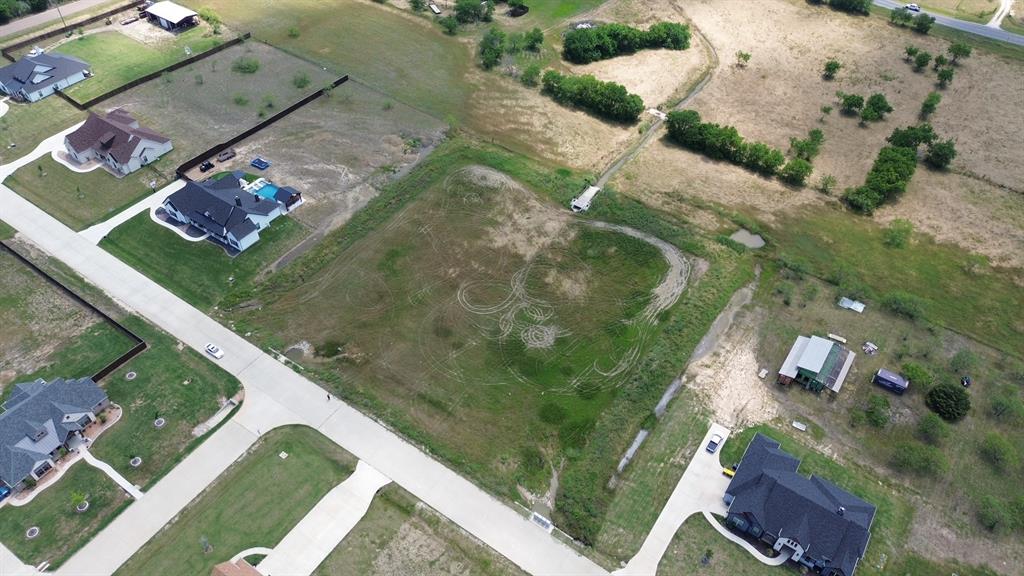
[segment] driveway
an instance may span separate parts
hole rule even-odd
[[[731,479],[723,474],[717,451],[711,455],[705,449],[713,434],[721,435],[724,443],[728,438],[730,430],[714,422],[701,442],[677,485],[639,551],[617,574],[626,575],[649,576],[656,573],[658,565],[679,528],[688,517],[696,513],[707,512],[723,515],[727,512],[722,497]]]
[[[1015,34],[998,28],[983,24],[968,22],[940,14],[926,11],[930,15],[934,17],[937,24],[988,38],[1013,44],[1024,47],[1024,35]],[[903,7],[906,3],[890,0],[873,0],[873,5],[889,9],[897,9]],[[997,14],[1002,10],[997,10]]]

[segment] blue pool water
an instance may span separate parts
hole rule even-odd
[[[268,199],[273,200],[278,189],[279,188],[275,185],[269,183],[258,189],[255,193],[262,197]]]

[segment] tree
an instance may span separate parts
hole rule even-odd
[[[506,34],[496,27],[492,26],[481,39],[479,47],[479,55],[481,63],[484,69],[491,69],[499,63],[504,52]]]
[[[447,35],[455,35],[459,26],[459,22],[454,16],[448,15],[437,20]]]
[[[883,243],[887,246],[893,248],[905,248],[913,232],[913,225],[909,220],[896,218],[892,221],[883,233]]]
[[[929,52],[925,51],[919,51],[914,57],[914,67],[917,72],[925,68],[931,60],[932,56]]]
[[[482,3],[478,0],[456,0],[455,9],[455,18],[460,23],[466,24],[478,21],[490,21],[490,16],[493,12],[493,2],[489,1]]]
[[[848,12],[864,14],[869,14],[871,4],[871,0],[830,0],[829,5],[835,9]]]
[[[917,435],[924,441],[931,445],[938,446],[949,436],[949,427],[941,417],[934,413],[928,413],[919,420],[917,427]]]
[[[840,98],[841,102],[841,109],[843,113],[850,115],[858,114],[864,105],[864,99],[862,96],[854,94],[841,94]]]
[[[938,105],[941,101],[941,94],[937,92],[930,92],[922,104],[920,115],[925,118],[934,113]]]
[[[819,154],[820,147],[824,140],[823,132],[818,129],[813,129],[808,133],[808,138],[804,139],[790,138],[790,146],[792,151],[796,157],[809,161],[813,160],[813,158]]]
[[[426,0],[409,0],[409,5],[412,10],[416,12],[421,12],[425,11],[426,7]]]
[[[946,382],[933,387],[926,396],[926,405],[933,411],[948,422],[954,422],[960,420],[969,412],[971,404],[969,394],[962,386]]]
[[[530,63],[523,71],[520,77],[521,84],[531,87],[537,86],[541,71],[541,67],[539,63]]]
[[[887,139],[888,142],[894,146],[899,147],[908,148],[916,150],[922,144],[929,144],[935,140],[936,136],[930,123],[920,123],[922,124],[901,129],[897,127]]]
[[[935,21],[935,18],[923,12],[916,15],[913,20],[913,30],[922,34],[927,34]]]
[[[919,52],[918,48],[912,45],[907,45],[904,50],[905,56],[905,60],[909,62],[913,60]]]
[[[737,59],[737,65],[741,67],[745,67],[749,62],[751,58],[751,54],[747,52],[741,51],[737,51],[736,55]]]
[[[913,20],[913,15],[910,10],[905,7],[901,7],[890,12],[890,22],[902,27],[907,25]]]
[[[937,77],[939,81],[939,86],[943,89],[947,87],[952,80],[954,76],[954,70],[951,68],[944,68],[938,71]]]
[[[933,70],[938,71],[942,67],[948,64],[948,61],[944,55],[939,54],[934,57],[933,64]]]
[[[532,51],[536,52],[540,50],[544,40],[544,35],[540,28],[535,27],[525,34],[525,46],[526,50]]]
[[[843,67],[842,63],[836,59],[832,58],[828,59],[824,66],[824,78],[830,80],[834,79],[839,70]]]
[[[804,186],[807,178],[809,177],[813,170],[811,163],[801,158],[793,158],[780,170],[779,177],[786,182],[798,186]]]
[[[960,59],[970,57],[973,49],[968,44],[961,42],[957,42],[950,45],[947,51],[950,55],[954,64],[957,64]]]
[[[938,169],[946,169],[956,156],[955,142],[951,139],[943,141],[937,141],[930,144],[924,158],[925,162],[932,167]]]
[[[865,103],[864,109],[866,111],[871,110],[876,117],[871,119],[883,119],[886,114],[893,111],[884,94],[876,93],[870,96]]]
[[[1001,473],[1006,471],[1015,467],[1017,463],[1017,454],[1013,444],[1008,440],[998,433],[993,432],[985,435],[982,441],[979,449],[979,453],[983,459],[991,465],[996,471]]]

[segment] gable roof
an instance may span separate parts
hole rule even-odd
[[[0,416],[0,480],[10,486],[15,486],[31,473],[36,463],[47,458],[52,451],[65,443],[71,433],[82,429],[74,415],[91,412],[94,407],[107,399],[106,393],[90,378],[71,380],[59,378],[49,383],[41,379],[16,385]]]
[[[176,25],[188,18],[197,16],[197,13],[187,8],[168,0],[164,0],[156,3],[146,9],[145,12],[149,14],[167,21]]]
[[[804,369],[817,374],[821,371],[834,346],[833,342],[817,336],[811,336],[807,345],[804,351],[801,355],[797,363],[798,368]]]
[[[35,55],[26,55],[18,61],[0,69],[0,82],[13,94],[18,92],[24,88],[30,93],[47,87],[57,82],[89,69],[89,64],[77,58],[57,53],[40,53]]]
[[[858,562],[865,552],[876,507],[818,476],[805,477],[797,472],[798,460],[781,450],[778,443],[758,433],[751,442],[726,492],[734,497],[729,508],[729,514],[737,514],[755,522],[765,531],[775,536],[794,540],[804,547],[806,555],[824,562],[825,568],[839,570],[847,576],[852,576]]]
[[[264,199],[257,195],[242,189],[237,180],[243,175],[239,172],[235,172],[230,175],[214,181],[209,180],[199,183],[190,181],[180,190],[170,195],[165,202],[192,220],[194,224],[220,236],[232,235],[238,240],[259,229],[250,219],[250,215],[266,216],[280,207],[276,201]]]
[[[108,154],[120,163],[127,163],[144,140],[162,144],[171,141],[167,137],[142,126],[124,109],[118,108],[111,111],[104,117],[91,113],[80,128],[66,136],[66,144],[75,151],[80,153],[93,148]]]

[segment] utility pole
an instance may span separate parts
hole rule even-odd
[[[61,11],[60,8],[59,0],[55,7],[62,22],[63,28],[64,26],[65,32],[67,29],[67,25],[64,19]]]

